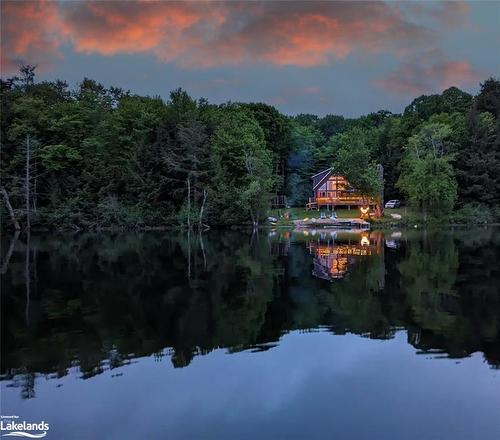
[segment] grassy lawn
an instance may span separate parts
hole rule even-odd
[[[402,208],[390,209],[385,209],[383,217],[381,219],[377,219],[372,222],[376,225],[383,226],[401,225],[405,225],[417,223],[422,223],[421,213],[409,207],[400,207]],[[392,217],[391,214],[396,214],[402,217],[399,219]]]
[[[390,209],[386,209],[384,210],[384,214],[385,216],[391,218],[390,214],[398,214],[402,216],[403,217],[414,214],[413,210],[410,208],[405,207],[401,207],[401,208]]]
[[[278,219],[277,226],[293,226],[293,220],[308,218],[320,218],[320,211],[314,210],[308,211],[304,208],[294,207],[296,208],[280,209],[274,209],[269,211],[268,216],[274,217]],[[352,208],[351,210],[345,209],[335,209],[338,218],[357,218],[361,215],[359,209]],[[326,214],[328,218],[331,215],[332,211],[323,210]],[[289,213],[289,219],[287,220],[283,218],[285,213]]]
[[[278,219],[276,226],[294,226],[293,220],[308,218],[320,218],[320,211],[313,210],[308,212],[305,208],[299,207],[283,209],[274,209],[269,211],[268,216],[274,217]],[[384,216],[380,219],[373,219],[373,223],[382,226],[389,226],[395,224],[405,224],[408,222],[419,222],[421,215],[413,209],[405,207],[394,209],[385,209]],[[336,209],[337,218],[360,218],[360,213],[359,209],[353,208],[351,210],[345,209]],[[401,215],[401,219],[396,219],[391,216],[391,214],[396,214]],[[286,212],[290,215],[288,220],[283,217]],[[331,215],[331,211],[324,211],[328,217]]]
[[[420,211],[410,207],[402,207],[394,209],[385,209],[383,217],[378,219],[374,218],[369,220],[373,227],[383,228],[398,227],[408,227],[437,224],[441,225],[449,223],[447,219],[439,218],[433,218],[431,214],[425,222]],[[285,227],[294,227],[293,220],[308,218],[320,218],[320,211],[313,210],[309,211],[302,207],[296,207],[287,209],[276,209],[268,211],[268,216],[277,218],[276,226]],[[360,210],[353,207],[351,210],[345,209],[336,209],[337,218],[360,218]],[[329,218],[331,211],[323,210]],[[390,214],[395,214],[401,216],[401,218],[395,218]],[[289,219],[284,218],[285,213],[289,213]]]

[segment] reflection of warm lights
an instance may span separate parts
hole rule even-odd
[[[346,253],[338,253],[339,248],[321,245],[314,245],[315,261],[315,267],[313,271],[313,275],[326,279],[335,279],[342,278],[347,271],[348,261],[348,257]]]
[[[352,243],[342,243],[313,241],[308,244],[309,250],[314,256],[314,264],[313,275],[317,277],[330,280],[343,278],[347,272],[349,264],[354,261],[352,258],[369,256],[379,254],[382,242],[376,239],[378,234],[363,234],[360,239],[360,242]]]
[[[360,210],[362,214],[366,215],[369,211],[370,207],[369,209],[369,206],[363,206],[365,207],[360,207]]]
[[[370,241],[368,237],[364,236],[361,239],[360,244],[363,246],[368,246],[370,245]]]

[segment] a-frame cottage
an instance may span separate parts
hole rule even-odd
[[[312,176],[313,197],[310,197],[306,206],[307,210],[314,209],[320,210],[323,206],[329,209],[334,209],[337,207],[368,207],[375,210],[380,209],[381,197],[368,197],[362,194],[350,185],[348,181],[342,176],[335,173],[333,168],[329,168]],[[380,174],[382,174],[382,170],[380,166]]]

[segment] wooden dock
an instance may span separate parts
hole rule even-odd
[[[294,219],[294,223],[297,228],[328,228],[345,229],[349,229],[370,230],[370,223],[362,219],[358,218],[347,218],[333,219],[329,218],[325,219],[311,218],[312,219],[305,218],[307,219],[295,220]]]

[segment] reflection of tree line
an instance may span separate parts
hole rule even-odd
[[[177,368],[188,365],[194,356],[223,346],[235,351],[251,347],[267,349],[287,330],[327,325],[334,333],[352,332],[375,338],[392,338],[396,328],[407,327],[409,343],[422,350],[439,350],[458,358],[480,349],[492,366],[500,366],[500,316],[500,273],[496,263],[500,256],[500,239],[491,230],[470,237],[466,234],[431,233],[405,237],[399,250],[388,249],[355,261],[341,280],[331,283],[311,276],[313,262],[305,243],[311,238],[250,236],[233,233],[205,235],[203,244],[198,236],[191,237],[189,245],[186,237],[152,233],[43,238],[32,235],[29,249],[24,240],[18,239],[2,282],[2,376],[21,386],[25,397],[33,396],[34,373],[63,376],[76,362],[84,378],[130,362],[132,358],[153,354],[159,359],[166,354],[165,347],[171,348],[171,360]],[[29,259],[30,293],[26,294],[26,255]],[[270,252],[280,241],[287,255]],[[186,269],[189,254],[189,277]]]
[[[72,239],[64,238],[44,240],[32,237],[31,244],[38,254],[36,270],[40,295],[31,296],[28,322],[25,316],[26,307],[23,242],[19,242],[3,282],[6,295],[2,309],[2,374],[32,371],[64,375],[71,362],[77,360],[84,378],[99,373],[105,368],[120,365],[132,357],[156,353],[160,356],[164,347],[173,347],[173,361],[176,366],[186,366],[196,353],[205,353],[217,347],[229,346],[236,347],[256,341],[258,330],[265,318],[266,304],[271,298],[275,277],[265,239],[241,240],[234,249],[235,235],[223,235],[205,244],[206,268],[198,236],[191,241],[191,277],[186,276],[188,245],[186,239],[150,234],[96,237],[88,235]]]

